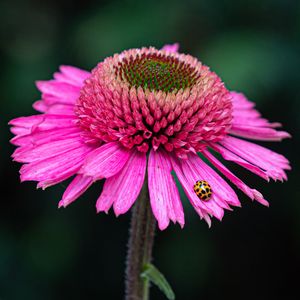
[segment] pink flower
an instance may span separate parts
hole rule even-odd
[[[221,174],[250,198],[268,206],[267,202],[259,191],[249,187],[226,167],[213,155],[218,152],[225,160],[234,162],[265,179],[287,180],[285,170],[290,169],[289,162],[284,156],[244,139],[271,141],[279,141],[290,136],[287,132],[275,130],[281,125],[262,118],[254,106],[243,94],[228,91],[219,77],[207,67],[192,56],[178,53],[178,45],[166,45],[161,51],[154,48],[131,49],[107,58],[93,69],[91,73],[71,66],[61,66],[53,80],[36,82],[42,94],[41,100],[34,103],[34,108],[42,114],[17,118],[10,122],[14,136],[12,143],[18,147],[13,155],[14,160],[25,164],[20,169],[21,181],[38,181],[38,187],[45,188],[74,176],[73,180],[66,189],[58,205],[65,207],[74,201],[97,180],[106,179],[103,190],[96,203],[97,212],[108,211],[112,206],[116,215],[124,214],[131,208],[139,194],[147,173],[150,198],[152,210],[161,230],[165,229],[171,220],[184,226],[184,212],[172,172],[174,171],[194,209],[210,225],[212,215],[221,221],[225,209],[231,210],[231,206],[241,206],[236,193],[220,175],[201,158],[206,158]],[[207,181],[212,191],[211,197],[203,198],[194,188],[195,183],[202,180]]]

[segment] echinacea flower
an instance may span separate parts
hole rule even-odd
[[[178,53],[178,44],[164,46],[161,50],[151,48],[131,49],[107,58],[93,69],[91,73],[71,66],[61,66],[53,80],[36,82],[42,94],[41,100],[34,103],[34,108],[42,114],[11,120],[12,132],[16,135],[11,142],[18,147],[13,155],[14,160],[25,164],[20,169],[21,181],[38,181],[38,188],[44,188],[74,177],[66,189],[58,205],[65,207],[74,201],[97,180],[106,179],[103,190],[96,203],[97,212],[107,212],[112,206],[116,215],[124,214],[131,208],[139,194],[147,174],[151,208],[161,230],[165,229],[171,221],[184,225],[184,212],[172,171],[176,174],[190,202],[198,214],[210,225],[212,215],[221,221],[225,209],[240,205],[237,195],[225,180],[201,158],[206,158],[221,174],[250,198],[268,206],[267,202],[259,191],[248,186],[228,169],[214,154],[219,153],[225,160],[234,162],[265,179],[287,180],[285,170],[290,168],[288,160],[284,156],[244,139],[268,141],[279,141],[290,136],[287,132],[275,130],[281,125],[265,120],[243,94],[227,90],[220,78],[206,66],[192,56]],[[197,181],[207,182],[211,189],[211,196],[201,197],[201,190],[193,189]]]

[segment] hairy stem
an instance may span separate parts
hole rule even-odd
[[[150,205],[147,181],[147,175],[144,184],[140,194],[133,208],[129,236],[126,271],[126,300],[149,300],[149,280],[141,278],[140,274],[143,270],[144,265],[151,262],[152,252],[156,223]]]

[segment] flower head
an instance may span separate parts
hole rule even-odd
[[[247,100],[243,94],[228,91],[219,77],[194,57],[177,52],[178,44],[164,46],[160,51],[154,48],[131,49],[107,58],[93,69],[91,73],[69,66],[60,66],[60,72],[54,74],[54,80],[37,82],[37,86],[42,93],[42,99],[34,104],[34,108],[43,114],[14,119],[10,123],[15,136],[11,142],[19,147],[13,154],[13,159],[24,164],[20,171],[22,181],[30,180],[38,181],[38,187],[46,188],[74,176],[59,202],[59,206],[67,206],[87,190],[94,181],[106,179],[102,192],[96,204],[97,210],[108,212],[112,205],[116,215],[126,213],[137,199],[147,173],[151,206],[160,228],[165,229],[171,221],[184,225],[184,214],[178,190],[171,172],[174,171],[197,213],[209,224],[212,216],[222,220],[224,210],[240,204],[235,192],[219,174],[201,158],[205,158],[225,177],[252,199],[268,206],[268,203],[258,191],[249,187],[221,163],[212,153],[217,152],[226,160],[232,161],[265,179],[286,180],[285,169],[290,169],[288,160],[281,155],[261,146],[234,136],[257,140],[271,140],[278,141],[289,136],[287,132],[275,130],[281,125],[264,120],[254,107],[253,103]]]
[[[148,152],[152,147],[155,151],[161,148],[177,156],[186,159],[189,152],[196,152],[206,148],[207,143],[222,140],[230,128],[232,116],[232,106],[230,94],[218,76],[191,56],[152,48],[142,48],[129,50],[105,59],[94,69],[81,90],[81,94],[76,104],[75,112],[78,118],[78,124],[90,141],[110,142],[117,141],[127,149],[135,149],[141,152]]]

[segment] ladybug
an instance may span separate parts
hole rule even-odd
[[[194,190],[196,194],[200,199],[204,201],[208,201],[211,197],[212,193],[212,190],[210,186],[207,181],[203,180],[199,180],[201,181],[197,181],[194,185]]]

